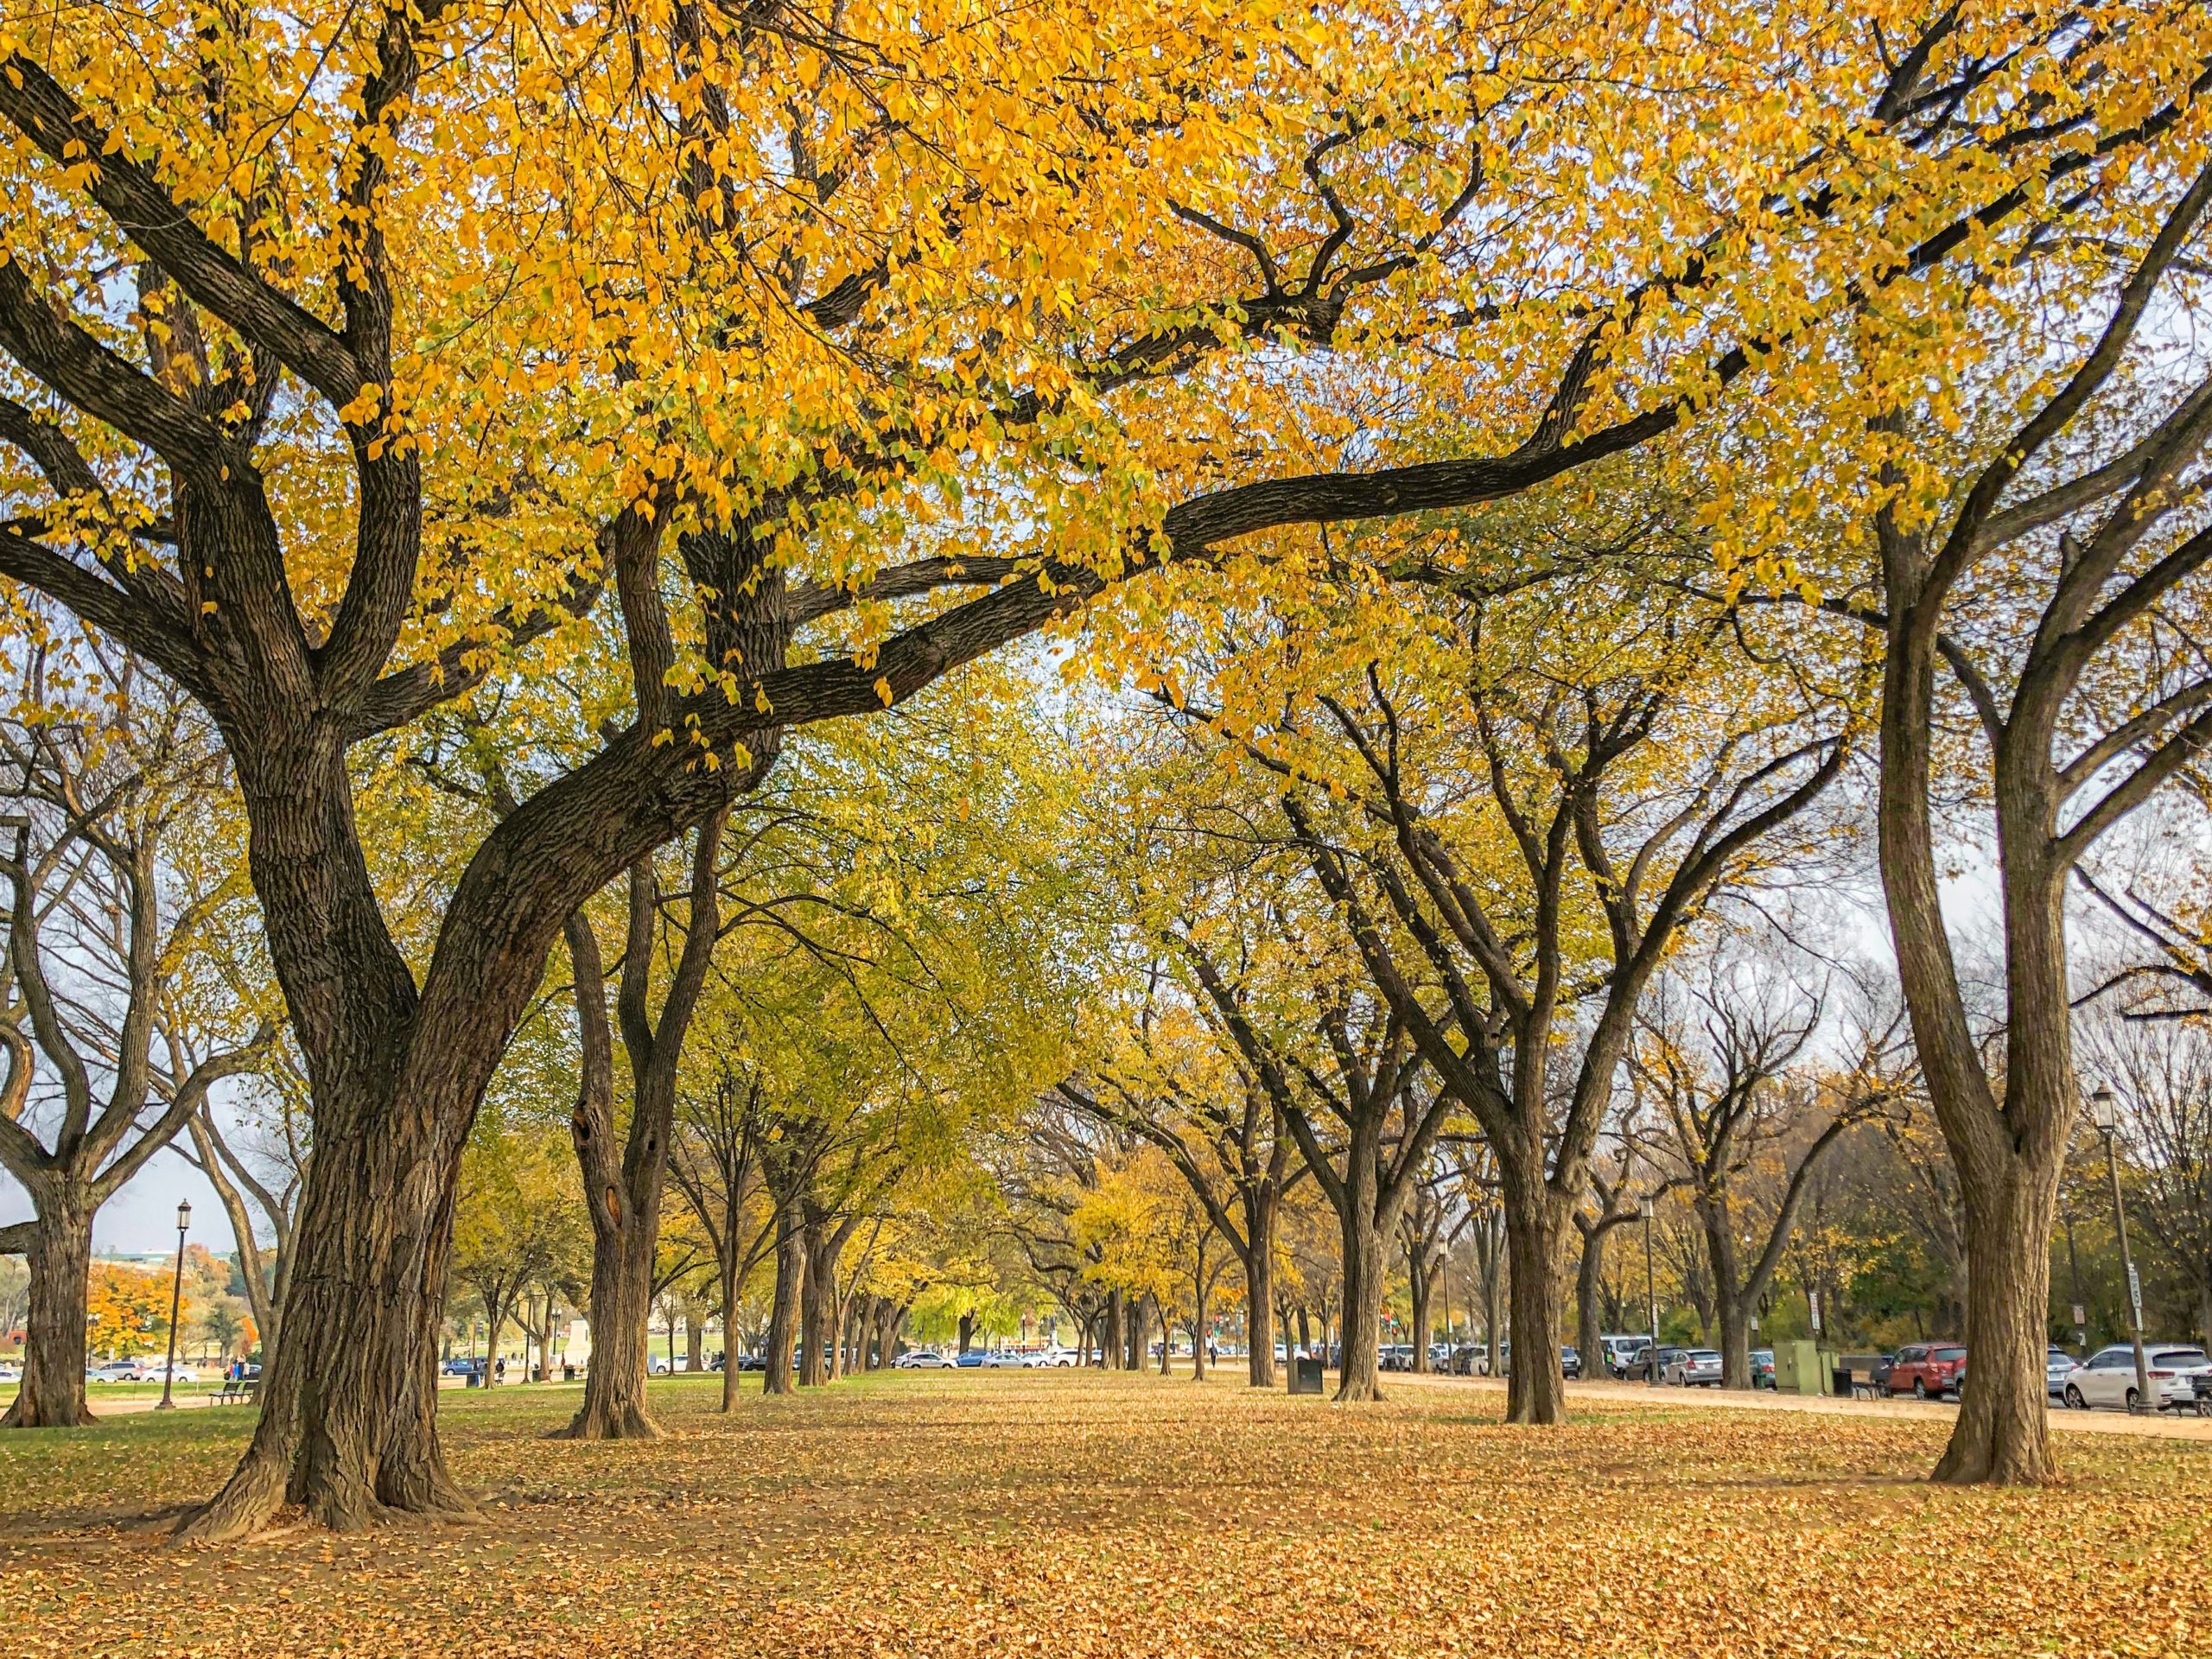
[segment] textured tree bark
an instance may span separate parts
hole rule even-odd
[[[1599,1291],[1610,1228],[1599,1224],[1581,1228],[1583,1245],[1578,1266],[1576,1285],[1578,1345],[1585,1378],[1600,1374],[1604,1363]]]
[[[806,1256],[802,1218],[798,1212],[798,1199],[794,1194],[783,1206],[777,1219],[776,1272],[763,1385],[765,1393],[780,1395],[794,1391],[794,1355],[798,1345],[800,1305],[805,1291]]]
[[[0,1421],[3,1428],[74,1427],[93,1421],[86,1400],[86,1319],[92,1212],[63,1194],[38,1195],[39,1218],[25,1254],[29,1277],[22,1375],[16,1398]]]
[[[830,1380],[834,1260],[831,1241],[834,1231],[826,1217],[809,1208],[800,1231],[806,1264],[801,1298],[801,1328],[803,1332],[798,1381],[802,1387],[818,1387]]]
[[[1511,1344],[1506,1420],[1516,1423],[1555,1425],[1567,1421],[1557,1291],[1567,1228],[1567,1206],[1539,1173],[1532,1183],[1518,1172],[1514,1160],[1499,1157],[1505,1212]]]
[[[1414,1254],[1408,1254],[1408,1276],[1411,1321],[1414,1335],[1412,1368],[1414,1374],[1426,1374],[1429,1371],[1428,1356],[1431,1306],[1434,1281],[1433,1267]]]
[[[1371,1160],[1355,1158],[1348,1204],[1340,1217],[1344,1284],[1339,1383],[1334,1398],[1344,1402],[1379,1401],[1377,1339],[1387,1257],[1382,1230],[1375,1219]],[[1363,1166],[1370,1172],[1363,1180],[1359,1173]]]
[[[254,1529],[283,1502],[301,1504],[312,1520],[340,1529],[367,1526],[391,1510],[467,1514],[474,1506],[448,1475],[435,1426],[436,1336],[442,1318],[459,1147],[431,1132],[436,1113],[340,1112],[326,1100],[297,1233],[297,1261],[288,1276],[284,1343],[263,1380],[261,1419],[245,1456],[219,1495],[185,1527],[187,1536],[219,1539]]]
[[[2000,1170],[1961,1183],[1973,1274],[1965,1335],[1972,1359],[1953,1435],[1933,1474],[1936,1480],[1955,1483],[2041,1484],[2053,1478],[2056,1464],[2049,1445],[2046,1354],[2049,1340],[2050,1255],[2048,1243],[2056,1217],[2058,1170],[2037,1166],[2044,1160],[2014,1154]]]
[[[1122,1370],[1122,1356],[1125,1347],[1123,1294],[1120,1290],[1109,1291],[1103,1322],[1100,1346],[1102,1369]]]
[[[1277,1380],[1273,1350],[1274,1341],[1274,1207],[1269,1205],[1263,1218],[1248,1207],[1247,1213],[1252,1243],[1244,1265],[1247,1287],[1248,1379],[1250,1387],[1271,1389]]]

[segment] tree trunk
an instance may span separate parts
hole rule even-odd
[[[1124,1341],[1124,1300],[1122,1292],[1117,1289],[1109,1291],[1099,1344],[1102,1369],[1122,1370],[1122,1356]]]
[[[1724,1192],[1702,1198],[1696,1206],[1704,1232],[1707,1255],[1713,1279],[1714,1320],[1719,1328],[1719,1344],[1723,1363],[1722,1388],[1731,1389],[1748,1389],[1752,1386],[1750,1371],[1747,1312],[1742,1305],[1732,1211]]]
[[[1507,1416],[1510,1422],[1553,1425],[1565,1421],[1566,1412],[1556,1287],[1567,1229],[1566,1207],[1540,1176],[1526,1179],[1513,1160],[1499,1158],[1505,1212],[1511,1343]]]
[[[652,1439],[658,1433],[645,1409],[645,1384],[649,1368],[655,1238],[635,1208],[621,1196],[619,1185],[609,1184],[593,1205],[594,1245],[590,1313],[592,1349],[583,1400],[573,1420],[555,1437],[586,1440]]]
[[[1248,1312],[1247,1319],[1248,1382],[1254,1388],[1272,1389],[1277,1380],[1273,1354],[1274,1331],[1273,1238],[1273,1217],[1270,1211],[1264,1236],[1256,1216],[1248,1210],[1248,1218],[1254,1223],[1249,1236],[1252,1242],[1245,1265]]]
[[[829,1278],[828,1240],[830,1230],[824,1217],[810,1211],[799,1232],[806,1263],[801,1297],[801,1344],[798,1381],[801,1387],[821,1386],[830,1376],[827,1351],[830,1338],[832,1287]]]
[[[798,1339],[799,1313],[807,1273],[804,1232],[795,1198],[777,1218],[776,1273],[764,1376],[764,1393],[779,1395],[791,1393],[794,1386],[794,1357]]]
[[[1576,1289],[1578,1345],[1584,1378],[1604,1375],[1603,1331],[1599,1301],[1606,1244],[1611,1228],[1589,1227],[1582,1230],[1583,1247],[1578,1268]]]
[[[737,1395],[739,1370],[737,1363],[742,1353],[737,1322],[737,1261],[734,1240],[726,1248],[725,1256],[718,1262],[724,1332],[723,1366],[721,1410],[726,1414],[734,1410]]]
[[[252,1530],[283,1503],[299,1503],[312,1521],[342,1530],[366,1527],[387,1511],[473,1513],[474,1507],[448,1475],[435,1424],[437,1332],[442,1321],[460,1141],[433,1127],[455,1116],[428,1101],[418,1112],[372,1109],[346,1115],[324,1101],[295,1242],[297,1261],[287,1275],[283,1343],[262,1382],[260,1421],[246,1454],[217,1497],[180,1529],[183,1536],[209,1541]]]
[[[1933,1478],[1950,1483],[2042,1484],[2056,1472],[2049,1442],[2046,1357],[2049,1337],[2050,1262],[2048,1243],[2056,1217],[2058,1171],[2039,1158],[2006,1154],[1998,1172],[1960,1172],[1973,1276],[1967,1314],[1966,1342],[1972,1358],[1957,1421]]]
[[[1433,1271],[1427,1262],[1422,1259],[1419,1244],[1408,1255],[1408,1269],[1411,1320],[1414,1335],[1412,1368],[1415,1374],[1427,1374],[1429,1370],[1428,1359],[1431,1304],[1434,1284]]]
[[[1382,1398],[1377,1381],[1377,1341],[1386,1259],[1382,1237],[1375,1223],[1371,1186],[1355,1179],[1341,1222],[1344,1284],[1339,1383],[1335,1397],[1339,1402],[1368,1402]]]
[[[94,1421],[86,1402],[86,1319],[92,1212],[88,1208],[40,1197],[35,1230],[26,1254],[29,1279],[23,1368],[17,1394],[0,1423],[6,1428],[73,1427]]]

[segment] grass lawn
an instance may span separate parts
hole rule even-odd
[[[1066,1372],[868,1376],[787,1401],[747,1394],[731,1419],[716,1414],[720,1378],[658,1380],[652,1392],[667,1437],[645,1445],[576,1446],[539,1438],[573,1410],[575,1391],[524,1388],[443,1397],[448,1447],[459,1474],[489,1494],[483,1522],[339,1537],[307,1529],[224,1548],[164,1548],[145,1518],[211,1491],[249,1432],[251,1410],[135,1415],[85,1430],[0,1437],[0,1611],[10,1654],[741,1655],[1516,1655],[1634,1656],[2212,1653],[2212,1445],[2113,1434],[2066,1437],[2067,1483],[2040,1491],[1938,1491],[1920,1478],[1941,1446],[1940,1424],[1677,1407],[1592,1406],[1563,1431],[1503,1428],[1497,1392],[1402,1379],[1389,1403],[1356,1410],[1215,1382]]]

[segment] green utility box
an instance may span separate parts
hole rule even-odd
[[[1318,1357],[1296,1356],[1291,1360],[1289,1367],[1288,1392],[1293,1395],[1310,1394],[1318,1395],[1323,1392],[1323,1361]]]
[[[1822,1354],[1814,1341],[1802,1339],[1774,1344],[1776,1391],[1819,1396],[1829,1391],[1828,1357]]]

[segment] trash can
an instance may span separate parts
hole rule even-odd
[[[1323,1362],[1319,1357],[1294,1357],[1290,1364],[1288,1392],[1293,1395],[1320,1395],[1323,1391]]]
[[[484,1380],[483,1374],[478,1370],[472,1370],[466,1374],[465,1386],[469,1389],[481,1388]]]
[[[563,1363],[563,1379],[564,1382],[572,1383],[575,1379],[575,1367],[570,1363]]]

